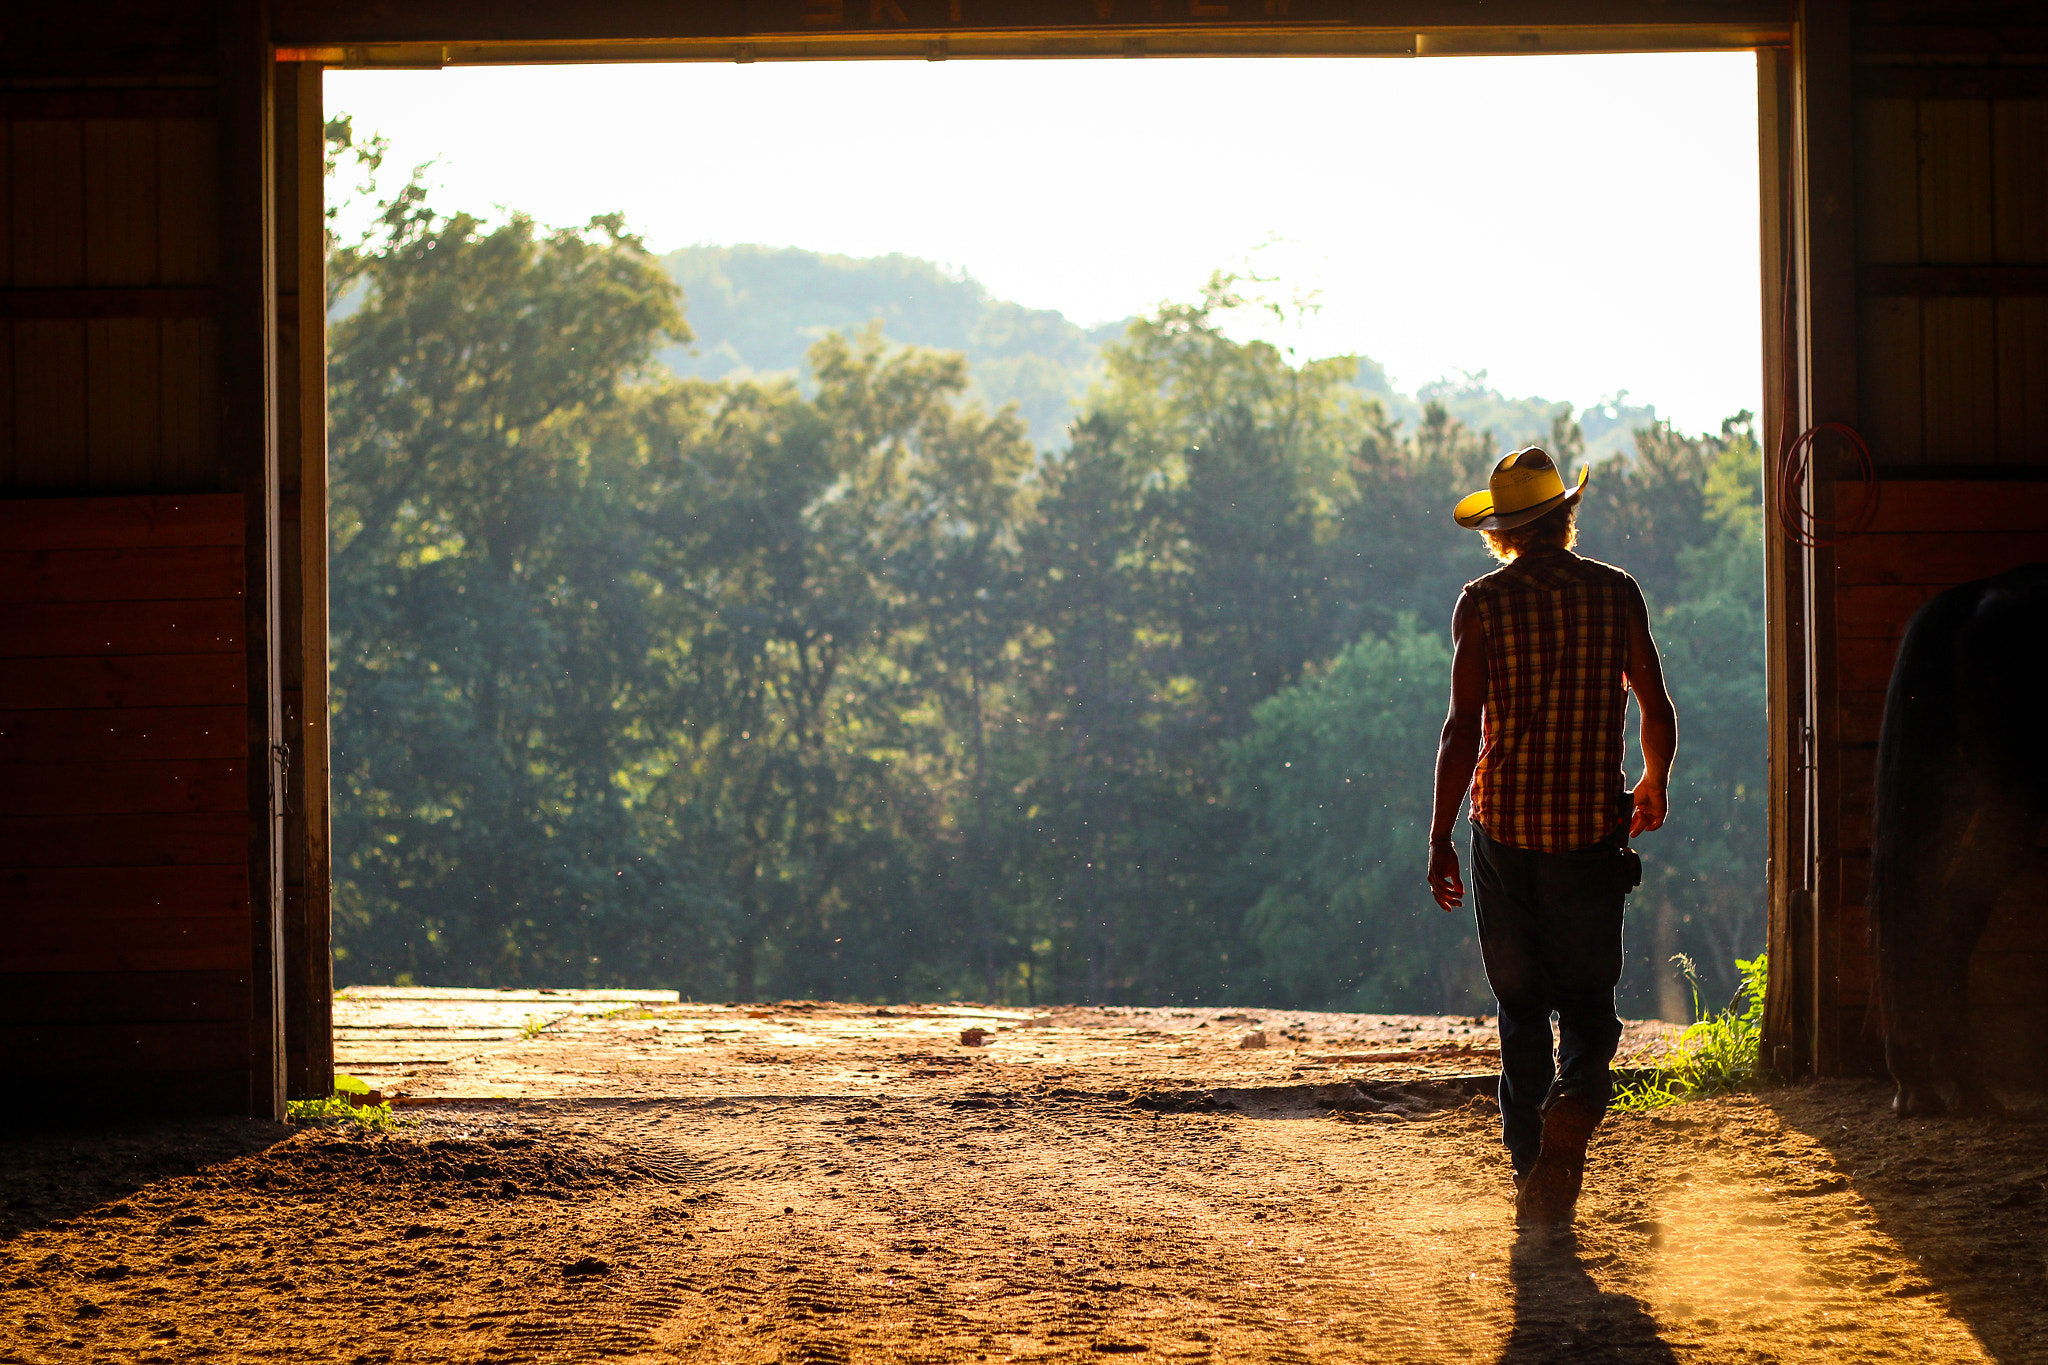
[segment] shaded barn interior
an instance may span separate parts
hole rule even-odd
[[[1830,421],[1862,429],[1883,488],[1879,516],[1856,535],[1770,541],[1772,797],[1770,1058],[1789,1074],[1849,1074],[1874,1067],[1865,917],[1871,770],[1883,689],[1903,621],[1938,588],[2048,554],[2039,506],[2048,452],[2048,27],[2031,4],[1718,0],[1242,0],[1141,6],[1101,0],[826,0],[357,5],[328,0],[124,0],[104,7],[46,7],[0,34],[0,924],[0,1046],[13,1070],[85,1103],[278,1114],[286,1097],[331,1086],[326,714],[326,576],[320,90],[325,67],[535,61],[1343,54],[1363,56],[1706,49],[1758,52],[1768,504],[1772,521],[1852,516],[1863,484],[1839,442],[1818,440],[1809,478],[1780,478],[1793,435]],[[1987,1026],[2012,1031],[2044,1009],[2043,873],[2015,890],[1979,954],[1979,1010]]]
[[[1826,70],[1807,70],[1807,81],[1847,104],[1807,133],[1815,175],[1808,188],[1812,334],[1794,361],[1808,392],[1788,431],[1831,419],[1853,423],[1867,442],[1878,480],[1876,517],[1857,528],[1870,488],[1834,445],[1839,468],[1819,461],[1808,506],[1840,527],[1804,555],[1787,546],[1785,580],[1772,594],[1785,608],[1786,704],[1774,714],[1774,742],[1784,750],[1783,785],[1807,798],[1787,802],[1774,851],[1774,911],[1773,1046],[1785,1071],[1873,1072],[1882,1070],[1867,917],[1874,767],[1884,698],[1899,640],[1913,612],[1944,588],[2048,557],[2048,520],[2041,512],[2048,462],[2048,30],[2026,6],[1856,5]],[[2048,1053],[2037,1041],[2048,1022],[2048,901],[2031,875],[2006,896],[1972,963],[1973,1029],[1999,1042],[1983,1052],[2003,1081],[2048,1082]]]

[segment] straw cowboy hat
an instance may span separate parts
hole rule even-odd
[[[1506,454],[1496,464],[1490,476],[1488,488],[1463,498],[1452,512],[1457,524],[1467,529],[1503,531],[1522,526],[1559,507],[1579,500],[1587,484],[1590,469],[1582,466],[1576,484],[1568,489],[1552,458],[1541,447],[1532,446]]]

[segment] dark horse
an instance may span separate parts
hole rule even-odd
[[[1893,1106],[1902,1117],[1996,1108],[1973,1064],[1967,1031],[1968,962],[1998,897],[2016,880],[2034,853],[2048,813],[2048,687],[2048,564],[2036,563],[1950,589],[1920,608],[1905,632],[1887,694],[1879,747],[1869,909],[1887,1064],[1898,1087]]]

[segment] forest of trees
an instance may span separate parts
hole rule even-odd
[[[393,197],[370,237],[332,252],[332,295],[356,300],[330,336],[337,980],[460,985],[663,985],[697,998],[1165,1002],[1466,1012],[1487,1007],[1469,917],[1435,910],[1422,883],[1431,759],[1448,689],[1447,621],[1459,584],[1489,569],[1479,538],[1449,522],[1451,503],[1484,480],[1498,443],[1432,403],[1405,424],[1359,389],[1356,356],[1302,363],[1223,333],[1233,281],[1129,323],[1061,445],[1037,451],[1016,413],[971,404],[961,356],[893,344],[877,328],[824,335],[809,351],[806,381],[678,379],[655,356],[691,336],[682,295],[659,261],[615,218],[570,231],[435,212],[417,181]],[[1746,413],[1700,438],[1648,426],[1592,476],[1580,549],[1634,572],[1650,600],[1684,730],[1669,828],[1644,842],[1650,877],[1630,904],[1628,1008],[1674,1013],[1668,957],[1683,950],[1726,977],[1763,937],[1764,741],[1758,452]],[[1567,465],[1584,454],[1583,431],[1561,412],[1550,440]]]

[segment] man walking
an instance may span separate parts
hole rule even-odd
[[[1663,825],[1677,728],[1639,586],[1625,571],[1575,555],[1576,515],[1588,472],[1569,490],[1547,452],[1530,446],[1498,461],[1486,489],[1462,500],[1453,512],[1459,526],[1480,531],[1503,567],[1466,585],[1455,608],[1452,695],[1437,760],[1428,878],[1434,900],[1448,912],[1462,904],[1465,889],[1451,830],[1469,790],[1475,909],[1485,971],[1498,1000],[1502,1071],[1498,1092],[1503,1138],[1516,1171],[1516,1214],[1523,1223],[1569,1223],[1580,1191],[1587,1142],[1612,1097],[1609,1069],[1621,1032],[1613,997],[1622,969],[1623,903],[1641,873],[1628,839]],[[1626,698],[1633,691],[1640,709],[1644,771],[1631,793],[1623,775]],[[1550,1016],[1555,1011],[1559,1025],[1554,1068]]]

